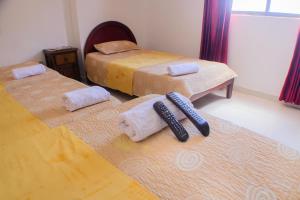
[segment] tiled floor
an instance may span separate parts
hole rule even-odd
[[[232,122],[236,124],[249,129],[257,133],[281,142],[299,151],[300,152],[300,108],[289,107],[278,102],[265,99],[249,95],[239,92],[235,92],[231,100],[224,98],[224,91],[220,91],[215,94],[211,94],[195,102],[194,103],[196,108],[215,116]],[[129,96],[113,91],[112,94],[122,101],[126,101],[132,99]]]
[[[230,121],[236,124],[249,129],[257,133],[273,139],[300,151],[300,109],[286,106],[279,102],[260,98],[255,96],[248,95],[238,92],[234,92],[233,98],[229,100],[221,96],[212,94],[205,97],[195,102],[195,107],[220,118]]]

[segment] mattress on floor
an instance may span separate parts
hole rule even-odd
[[[300,199],[300,154],[292,149],[243,128],[209,115],[201,113],[209,122],[211,129],[211,135],[205,139],[189,121],[185,120],[183,124],[191,135],[187,143],[179,143],[168,127],[141,143],[134,143],[118,129],[118,114],[154,96],[146,96],[126,103],[115,108],[100,112],[96,115],[92,115],[80,121],[65,125],[103,156],[127,174],[136,179],[163,200],[230,199],[244,199],[248,200],[257,199],[286,199],[295,200]]]
[[[26,78],[19,80],[14,80],[11,75],[11,70],[17,67],[20,67],[28,65],[28,63],[8,67],[0,68],[0,82],[4,83],[6,89],[13,97],[27,108],[31,112],[38,117],[48,125],[54,127],[70,122],[78,120],[89,114],[102,111],[108,108],[114,107],[120,104],[119,100],[112,96],[110,101],[104,102],[72,112],[67,111],[64,107],[62,98],[64,93],[74,90],[87,87],[86,85],[75,80],[66,77],[51,69],[47,68],[47,72],[43,74]],[[29,62],[29,64],[34,64],[34,62]]]
[[[176,91],[190,98],[190,97],[206,91],[224,83],[236,77],[237,76],[227,65],[220,63],[188,58],[168,53],[145,50],[135,50],[126,52],[109,55],[104,55],[98,52],[88,54],[85,61],[85,66],[88,78],[93,82],[103,86],[105,86],[122,91],[131,95],[142,96],[149,94],[165,94],[172,91]],[[169,76],[167,72],[168,65],[173,64],[187,63],[188,62],[199,63],[200,69],[198,73],[175,77]]]

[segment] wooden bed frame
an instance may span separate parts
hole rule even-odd
[[[224,83],[206,91],[192,96],[192,97],[189,99],[193,102],[208,94],[209,94],[217,90],[219,90],[225,88],[226,88],[226,98],[230,99],[232,96],[233,89],[234,83],[234,79],[230,79],[232,80],[227,81]]]
[[[97,44],[106,42],[122,40],[126,40],[131,41],[137,44],[136,38],[135,37],[131,30],[125,25],[119,22],[115,21],[109,21],[100,24],[93,29],[89,35],[86,42],[84,50],[84,54],[85,58],[88,53],[96,52],[98,51],[94,48],[94,44]],[[226,97],[228,99],[232,97],[233,86],[234,84],[234,79],[232,79],[220,85],[207,91],[197,94],[191,97],[191,101],[195,101],[204,96],[216,90],[220,89],[227,88]]]

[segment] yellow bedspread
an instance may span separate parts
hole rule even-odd
[[[88,79],[97,84],[119,90],[128,94],[138,96],[144,96],[150,94],[165,94],[169,92],[176,91],[191,99],[198,96],[197,95],[222,84],[236,77],[236,73],[225,64],[203,60],[195,59],[164,52],[159,52],[143,49],[108,55],[104,55],[98,52],[89,53],[86,57],[85,63],[85,67]],[[184,63],[198,63],[200,67],[198,73],[190,74],[182,76],[174,77],[168,75],[167,67],[172,64],[181,64]]]
[[[0,156],[1,160],[0,165],[0,199],[10,200],[11,199],[35,199],[39,200],[54,199],[112,199],[117,200],[122,199],[135,200],[156,199],[156,197],[149,193],[136,182],[122,173],[94,151],[86,144],[72,134],[67,128],[63,127],[52,129],[48,128],[45,124],[35,117],[19,104],[0,86]]]
[[[165,63],[170,62],[176,60],[180,58],[180,56],[173,55],[168,53],[160,52],[156,52],[152,52],[144,53],[138,55],[134,55],[123,58],[116,59],[108,63],[107,69],[108,69],[107,79],[107,83],[108,87],[119,90],[128,94],[133,95],[133,84],[134,72],[138,69],[143,67],[156,65]]]

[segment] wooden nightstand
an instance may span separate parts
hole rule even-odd
[[[78,57],[77,53],[78,49],[77,48],[69,47],[65,47],[67,48],[51,49],[47,49],[43,50],[45,57],[46,61],[46,65],[50,68],[51,68],[57,71],[63,75],[73,79],[75,79],[79,81],[81,80],[80,75],[78,59]]]

